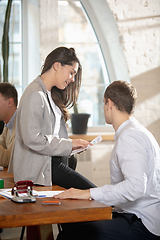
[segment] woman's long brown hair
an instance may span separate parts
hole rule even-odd
[[[62,66],[67,65],[73,65],[73,63],[77,62],[79,66],[78,65],[78,70],[75,76],[75,81],[70,84],[63,90],[59,89],[56,86],[52,87],[51,92],[52,98],[55,104],[59,107],[62,112],[63,113],[65,122],[68,120],[69,116],[67,109],[67,108],[72,107],[75,103],[77,101],[80,89],[81,84],[82,72],[82,68],[79,60],[76,55],[74,48],[59,47],[54,50],[47,56],[44,64],[42,70],[41,75],[43,74],[50,69],[55,62],[60,62]]]

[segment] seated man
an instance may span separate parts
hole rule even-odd
[[[160,149],[158,144],[152,134],[132,116],[137,96],[135,88],[130,84],[124,81],[115,81],[108,86],[104,95],[104,114],[106,123],[111,124],[115,130],[115,145],[112,152],[110,162],[111,185],[105,185],[101,187],[84,190],[81,190],[72,188],[54,197],[57,198],[63,199],[67,198],[86,199],[91,198],[111,206],[114,206],[113,216],[112,220],[108,220],[84,223],[66,224],[62,225],[63,231],[58,235],[58,240],[68,239],[99,240],[133,240],[160,239]]]
[[[11,84],[9,83],[0,83],[0,120],[5,122],[3,123],[5,123],[3,131],[1,135],[0,136],[0,166],[7,167],[8,167],[9,162],[13,144],[15,137],[15,132],[16,120],[15,122],[16,117],[16,113],[18,102],[18,96],[16,88]]]

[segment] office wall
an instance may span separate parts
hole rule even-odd
[[[136,107],[135,115],[140,122],[151,131],[157,140],[160,145],[160,0],[149,0],[145,1],[141,0],[140,1],[124,0],[119,1],[115,0],[106,0],[116,20],[119,31],[119,38],[123,48],[127,63],[128,67],[129,74],[132,84],[136,87],[138,94],[137,109]]]

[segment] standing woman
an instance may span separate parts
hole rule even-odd
[[[95,187],[95,185],[78,173],[67,166],[67,160],[72,150],[79,148],[87,147],[90,143],[87,141],[80,139],[76,139],[74,140],[68,139],[66,124],[68,117],[67,107],[73,106],[78,97],[81,83],[81,65],[73,48],[59,47],[54,50],[47,56],[40,76],[39,76],[27,87],[22,96],[18,109],[17,116],[16,135],[8,172],[14,173],[14,181],[16,182],[22,180],[32,180],[36,184],[48,186],[55,184],[67,188],[74,187],[84,189],[91,187]]]

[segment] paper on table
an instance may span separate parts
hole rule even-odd
[[[13,189],[0,189],[0,194],[5,197],[11,199],[12,198],[11,191]]]
[[[35,198],[42,197],[53,197],[53,196],[58,194],[64,191],[37,191],[33,190],[33,192],[32,190],[33,196],[37,197]],[[13,189],[0,189],[0,195],[1,195],[9,199],[10,199],[14,196],[11,194],[11,190]],[[23,194],[19,194],[19,196],[24,196],[28,195],[25,193],[21,193]]]
[[[37,197],[45,196],[46,197],[53,197],[53,196],[58,194],[62,192],[65,192],[63,191],[36,191],[38,196]]]
[[[92,146],[90,145],[87,146],[89,147],[77,149],[72,151],[70,155],[70,156],[77,153],[82,152],[85,150],[86,150]],[[98,136],[90,142],[93,144],[94,145],[102,141],[102,136],[100,135]]]

